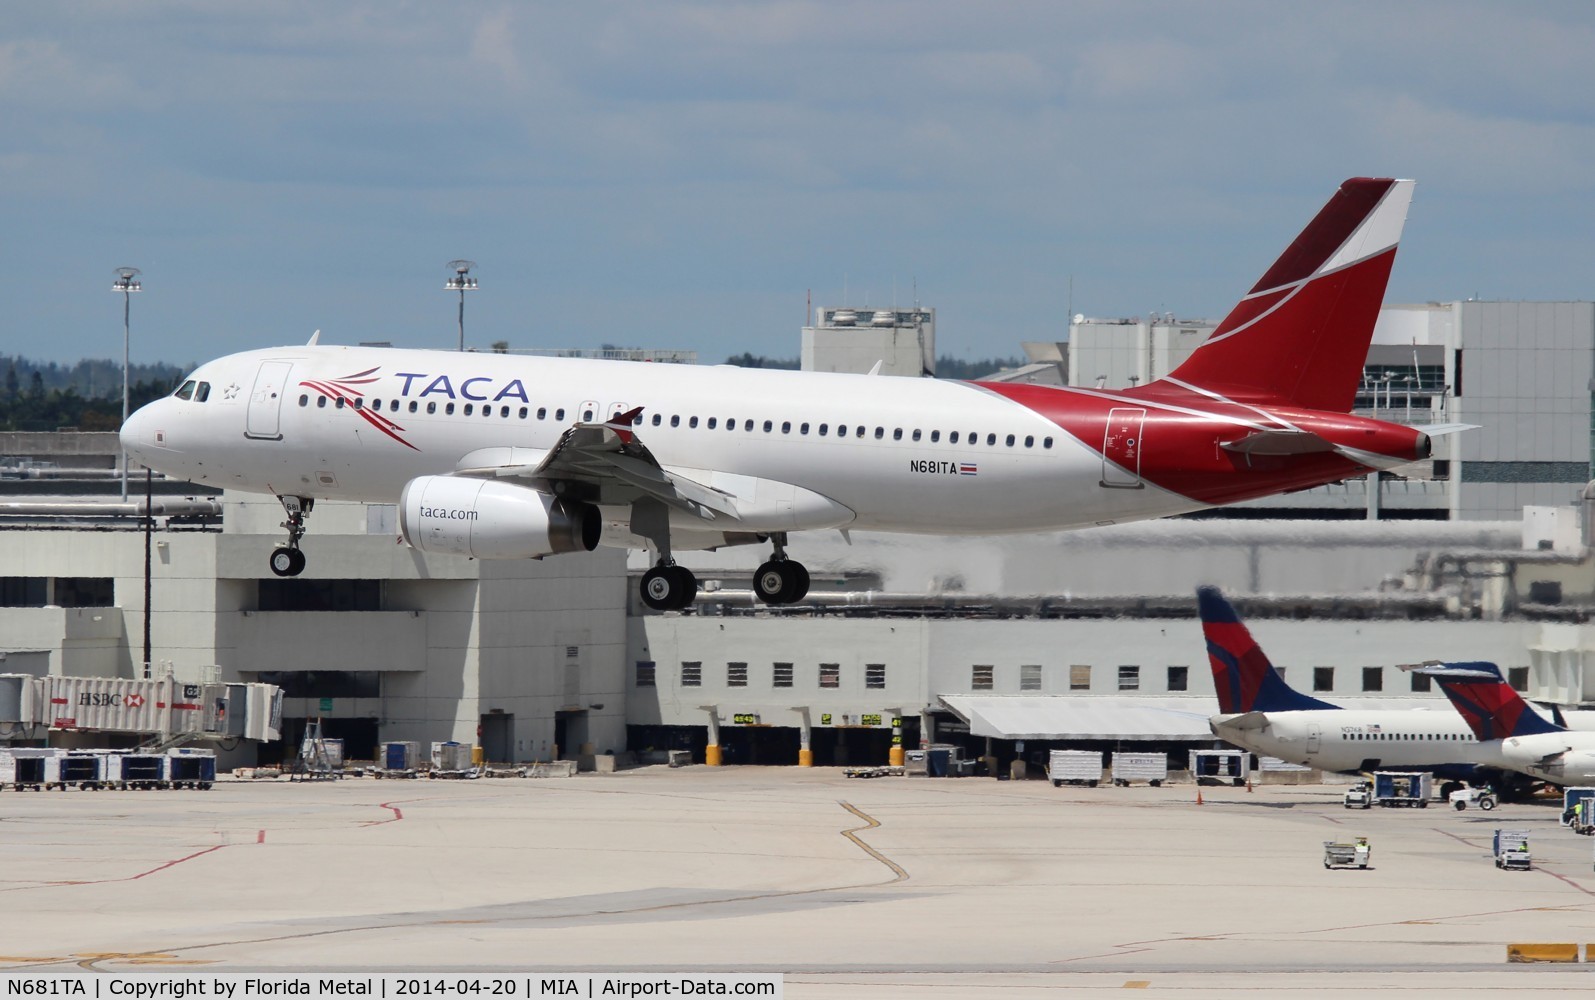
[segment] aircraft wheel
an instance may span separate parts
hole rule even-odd
[[[773,560],[763,563],[756,571],[753,578],[753,588],[758,599],[765,604],[777,605],[784,603],[783,594],[788,590],[790,578],[783,562]]]
[[[788,587],[782,591],[781,603],[794,603],[803,599],[808,592],[810,583],[809,573],[802,564],[788,559],[785,564],[788,577]]]
[[[691,604],[697,593],[697,582],[692,573],[683,567],[673,566],[656,566],[645,574],[641,582],[641,595],[645,604],[653,610],[679,610]]]
[[[298,549],[282,546],[273,550],[270,559],[270,567],[273,573],[280,577],[291,577],[300,575],[306,566],[306,556]]]

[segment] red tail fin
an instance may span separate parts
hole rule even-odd
[[[1238,400],[1295,404],[1306,408],[1350,412],[1411,198],[1413,181],[1356,177],[1346,182],[1203,344],[1168,377]]]

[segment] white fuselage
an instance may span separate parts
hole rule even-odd
[[[537,460],[573,425],[643,407],[635,434],[664,468],[738,497],[754,514],[737,528],[750,531],[850,527],[888,531],[980,534],[1073,527],[1170,515],[1209,506],[1144,482],[1134,489],[1106,488],[1104,456],[1034,410],[973,384],[923,379],[358,347],[307,346],[240,353],[205,364],[193,373],[194,398],[165,397],[136,412],[123,433],[136,459],[169,474],[221,487],[283,495],[393,503],[409,480],[470,467],[469,455],[514,453],[515,460]],[[784,499],[786,485],[827,498],[807,515]],[[785,519],[766,524],[756,502],[761,489],[774,498]]]
[[[1322,770],[1344,772],[1380,769],[1430,770],[1448,765],[1511,768],[1504,758],[1499,741],[1479,741],[1459,714],[1446,707],[1433,710],[1305,710],[1267,713],[1265,725],[1252,729],[1258,713],[1240,716],[1214,716],[1210,722],[1216,736],[1242,748]]]

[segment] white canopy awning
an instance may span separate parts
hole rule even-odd
[[[1009,739],[1064,740],[1170,740],[1213,741],[1208,719],[1219,711],[1215,697],[1114,697],[941,695],[939,701],[967,724],[972,735]]]

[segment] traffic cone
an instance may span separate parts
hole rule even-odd
[[[1247,789],[1248,793],[1253,793],[1253,786],[1251,778],[1248,778],[1247,783]]]
[[[1203,800],[1201,787],[1198,783],[1197,790],[1196,805],[1204,805]]]

